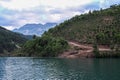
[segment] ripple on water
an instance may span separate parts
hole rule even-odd
[[[53,79],[60,80],[95,80],[119,80],[120,78],[120,69],[119,71],[120,65],[120,59],[66,59],[48,58],[50,59],[42,58],[33,58],[11,57],[7,58],[8,57],[4,58],[0,58],[0,80],[11,80],[15,79],[16,80],[33,80],[42,79],[47,80],[45,79],[51,80],[55,80]]]

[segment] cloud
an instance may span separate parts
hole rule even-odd
[[[101,0],[99,1],[100,3],[100,7],[103,8],[107,8],[111,5],[118,4],[120,4],[120,0]]]
[[[58,1],[54,0],[11,0],[3,1],[4,0],[0,1],[0,3],[3,7],[14,10],[18,10],[29,9],[34,7],[41,6],[55,8],[62,8],[75,7],[81,5],[85,5],[90,3],[94,1],[92,0],[84,0],[86,1],[82,0],[74,0],[76,1],[72,0],[56,0]]]
[[[11,29],[18,28],[28,23],[40,23],[55,22],[59,23],[76,15],[78,15],[82,13],[88,12],[89,10],[93,10],[103,8],[109,7],[112,4],[116,3],[120,3],[120,1],[118,0],[86,0],[54,0],[0,0],[0,24],[1,26],[5,26],[6,28]]]
[[[76,7],[82,5],[80,6],[85,5],[86,5],[93,2],[93,0],[84,0],[86,1],[82,0],[56,0],[58,1],[54,0],[40,0],[41,2],[42,7],[43,6],[50,7],[54,9],[55,8],[62,8],[63,9],[72,7]]]
[[[1,2],[0,0],[0,5],[4,7],[5,8],[14,10],[18,10],[29,9],[34,7],[39,6],[40,2],[40,0],[8,0],[6,1],[2,0]]]

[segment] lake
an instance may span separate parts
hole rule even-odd
[[[85,59],[68,59],[50,58],[37,58],[19,57],[1,57],[0,60],[0,80],[120,80],[120,59]]]

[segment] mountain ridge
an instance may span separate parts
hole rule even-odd
[[[19,29],[15,29],[12,31],[21,33],[23,34],[26,35],[36,35],[41,36],[44,32],[53,27],[58,24],[56,23],[50,23],[42,24],[38,23],[40,24],[26,24],[20,28]]]

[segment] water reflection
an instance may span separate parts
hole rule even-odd
[[[119,80],[120,78],[120,72],[119,68],[120,66],[120,62],[119,64],[120,59],[94,59],[93,62],[94,67],[93,68],[94,72],[92,72],[96,75],[93,75],[97,78],[95,79],[104,80]]]
[[[46,79],[53,80],[66,80],[64,79],[69,80],[119,80],[120,76],[120,72],[119,68],[120,66],[120,62],[119,64],[120,59],[61,59],[51,58],[47,59],[43,58],[15,58],[10,57],[12,58],[0,58],[0,80],[35,80],[41,79],[48,80]]]
[[[39,59],[34,58],[33,61],[34,63],[32,67],[33,67],[34,71],[32,72],[36,71],[34,75],[34,77],[39,79],[39,78],[47,80],[45,79],[68,79],[69,77],[72,78],[72,75],[70,71],[71,70],[69,64],[70,66],[69,61],[70,60],[62,59],[46,59],[48,60],[44,59],[41,59],[37,58]]]
[[[3,79],[5,74],[6,74],[5,65],[6,67],[6,58],[2,59],[4,58],[0,58],[0,80],[2,80]]]

